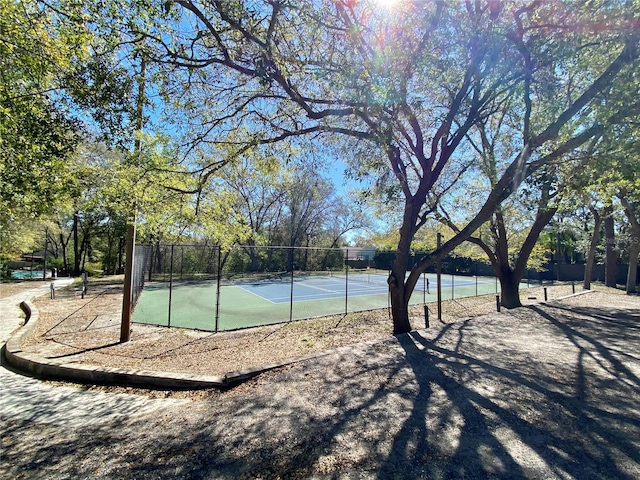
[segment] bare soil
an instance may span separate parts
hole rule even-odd
[[[40,313],[37,329],[23,345],[25,351],[47,357],[63,358],[67,361],[111,367],[209,375],[218,375],[251,367],[270,364],[305,355],[363,342],[388,338],[392,331],[389,311],[385,309],[313,319],[230,332],[209,332],[133,324],[130,343],[119,343],[122,299],[122,289],[120,285],[96,282],[90,286],[88,295],[82,299],[79,291],[73,286],[57,292],[54,301],[47,297],[40,297],[34,302]],[[442,321],[437,321],[436,304],[429,304],[431,326],[444,325],[496,312],[495,294],[443,302]],[[541,286],[523,291],[521,297],[524,305],[540,302],[544,294]],[[425,328],[424,307],[419,304],[411,309],[411,321],[414,328]],[[547,286],[548,299],[558,298],[572,293],[572,285]],[[611,289],[613,295],[619,291]]]

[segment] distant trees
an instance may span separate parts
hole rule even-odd
[[[317,172],[317,165],[289,154],[285,160],[256,147],[246,152],[242,157],[229,162],[200,194],[199,211],[195,223],[201,233],[227,249],[238,244],[250,258],[250,270],[255,271],[262,267],[260,262],[265,253],[261,246],[312,247],[336,247],[344,243],[346,234],[355,229],[363,228],[367,223],[362,215],[358,215],[358,207],[343,196],[338,195],[332,183]],[[291,257],[286,265],[293,263]]]
[[[70,30],[61,35],[55,29],[48,14],[33,3],[3,2],[0,6],[0,267],[17,252],[33,249],[38,238],[44,238],[44,230],[36,219],[41,215],[52,212],[65,193],[70,172],[67,167],[67,159],[72,154],[79,139],[79,124],[58,104],[52,101],[51,94],[57,87],[57,75],[65,73],[76,60],[83,56],[76,34]]]
[[[589,193],[588,206],[594,221],[588,253],[587,268],[585,272],[585,288],[589,287],[588,283],[590,279],[589,270],[594,261],[599,244],[604,239],[605,283],[610,286],[616,286],[617,262],[621,251],[625,251],[627,256],[623,261],[629,265],[626,283],[626,292],[635,293],[637,289],[637,273],[640,239],[639,221],[640,217],[640,198],[638,194],[640,190],[640,153],[635,142],[636,134],[625,128],[625,135],[602,139],[589,167],[578,174],[579,188]],[[630,119],[627,127],[638,126],[638,119]]]

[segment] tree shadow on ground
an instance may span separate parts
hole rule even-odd
[[[245,386],[205,401],[172,408],[155,414],[100,426],[40,431],[25,422],[6,422],[3,437],[10,444],[4,454],[10,476],[54,473],[61,476],[143,478],[341,478],[345,476],[383,478],[637,478],[640,474],[640,363],[634,354],[640,347],[637,310],[619,311],[613,316],[605,309],[577,310],[545,305],[521,309],[517,313],[455,323],[438,329],[416,332],[370,346],[270,373]]]
[[[431,437],[432,441],[422,442],[422,449],[449,457],[434,476],[448,478],[528,478],[539,477],[608,478],[634,478],[625,462],[637,470],[640,460],[640,449],[637,440],[640,429],[640,408],[637,380],[627,367],[598,342],[591,338],[587,328],[580,332],[567,329],[561,321],[535,307],[534,311],[560,329],[573,344],[575,335],[590,342],[591,348],[581,344],[564,356],[576,360],[560,369],[551,362],[550,369],[531,356],[503,358],[498,350],[488,362],[468,353],[465,349],[441,347],[438,342],[425,339],[418,331],[400,339],[421,389],[416,405],[396,438],[392,449],[380,472],[382,476],[392,476],[396,464],[407,461],[410,439]],[[460,417],[456,446],[452,452],[444,449],[429,421],[425,422],[425,406],[435,388],[443,389],[451,403],[440,415],[443,420],[455,410]],[[477,387],[476,378],[493,379],[502,393],[497,395],[486,395]],[[465,330],[456,326],[451,326],[462,337]],[[418,449],[414,446],[413,461],[419,460]],[[590,366],[585,357],[597,358]]]

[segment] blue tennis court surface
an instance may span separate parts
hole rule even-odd
[[[294,278],[293,283],[289,277],[281,280],[271,280],[267,282],[238,282],[236,285],[256,296],[275,304],[294,302],[329,299],[345,297],[345,293],[350,297],[373,295],[388,294],[387,276],[378,274],[374,275],[360,274],[347,277],[338,277],[324,276],[300,278]],[[443,288],[470,286],[476,284],[476,278],[458,277],[454,278],[442,276],[441,283]],[[425,279],[421,277],[414,291],[424,291],[435,293],[436,285],[436,276],[427,276]],[[486,283],[478,281],[478,284]]]

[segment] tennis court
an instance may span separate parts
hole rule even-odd
[[[147,282],[141,292],[133,316],[133,322],[210,330],[232,330],[329,315],[341,314],[389,307],[387,271],[369,271],[311,274],[292,274],[260,279],[241,278],[231,282],[219,282],[215,280],[195,281]],[[498,292],[498,286],[494,278],[442,275],[442,291],[443,299],[459,298]],[[410,304],[436,302],[436,274],[424,274],[420,279],[411,298]]]
[[[342,299],[346,295],[353,297],[388,294],[387,273],[365,273],[345,275],[307,276],[293,280],[293,289],[291,279],[263,282],[239,282],[238,286],[259,297],[275,304],[291,302],[292,297],[294,302],[329,299]],[[429,292],[433,284],[435,288],[436,276],[425,276],[424,286],[418,285],[419,292]],[[475,285],[474,281],[460,276],[454,283],[460,287],[464,286]],[[453,281],[449,278],[442,278],[442,288],[451,288]]]

